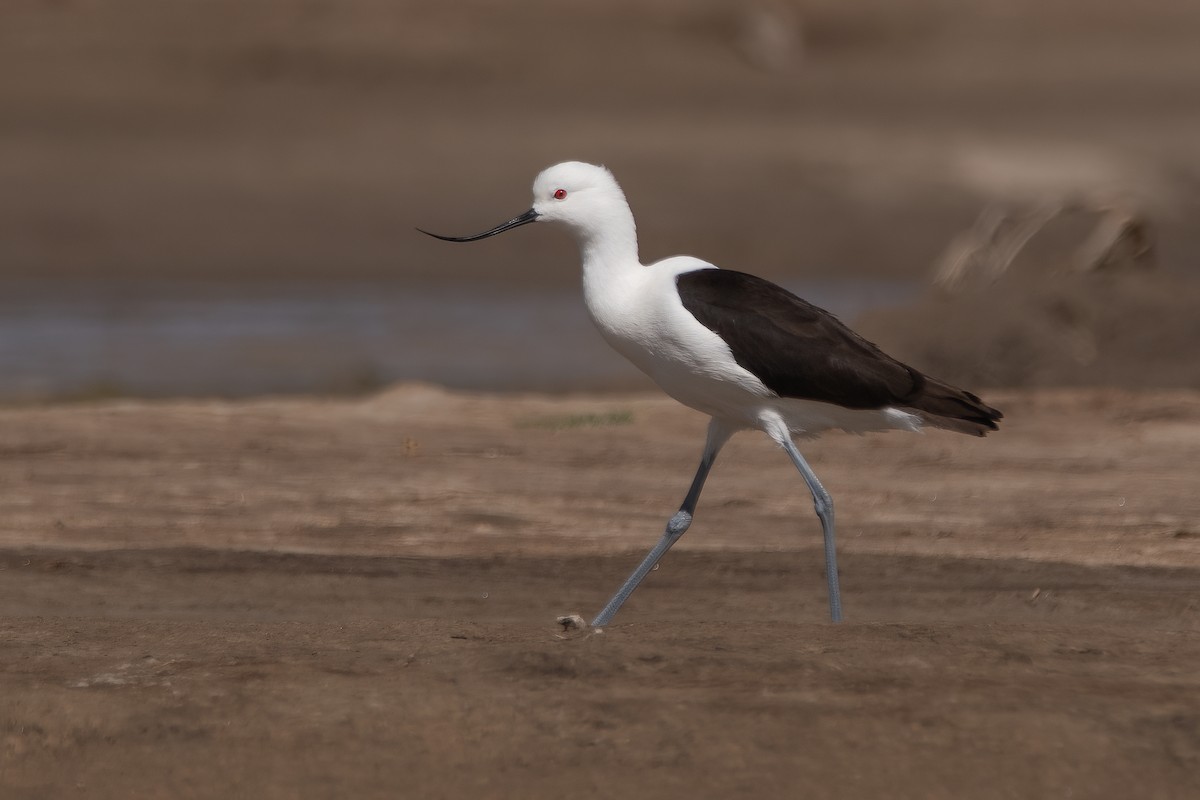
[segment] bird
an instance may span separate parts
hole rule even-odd
[[[759,429],[784,450],[808,487],[822,529],[830,616],[836,624],[843,616],[836,556],[834,502],[794,441],[838,429],[854,433],[893,430],[919,431],[927,426],[980,437],[997,429],[1002,413],[971,393],[932,377],[893,358],[825,311],[768,280],[681,254],[644,265],[640,259],[634,216],[619,183],[606,167],[569,160],[543,169],[534,179],[532,208],[480,234],[447,237],[418,228],[421,233],[449,242],[475,242],[530,223],[557,222],[573,231],[581,251],[583,296],[589,316],[606,342],[652,379],[668,396],[710,417],[700,463],[680,508],[668,521],[660,539],[591,622],[593,629],[605,627],[642,581],[691,525],[699,498],[719,452],[735,432]]]

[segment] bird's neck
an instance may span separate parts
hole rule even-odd
[[[597,282],[602,283],[619,281],[623,274],[641,271],[635,225],[632,214],[623,208],[624,213],[605,220],[605,225],[589,230],[580,231],[580,244],[585,283]]]

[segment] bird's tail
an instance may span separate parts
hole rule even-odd
[[[905,408],[917,412],[929,425],[971,435],[984,436],[990,431],[998,430],[998,421],[1004,416],[1000,411],[983,403],[977,395],[925,376],[925,382],[917,396],[906,403]]]

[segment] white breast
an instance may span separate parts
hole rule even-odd
[[[682,272],[715,267],[695,258],[677,257],[661,261],[607,281],[601,286],[585,284],[585,300],[592,319],[610,345],[658,383],[663,390],[682,403],[708,414],[732,418],[745,417],[749,398],[771,398],[772,394],[758,378],[737,364],[729,348],[721,338],[697,321],[683,306],[679,298],[675,278]]]

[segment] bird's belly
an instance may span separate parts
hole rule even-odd
[[[770,399],[774,395],[757,378],[737,364],[725,344],[705,329],[698,335],[680,335],[678,329],[671,332],[651,329],[647,331],[648,326],[610,327],[598,325],[610,345],[651,378],[669,395],[683,404],[710,415],[731,419],[742,419],[749,425],[753,425],[759,401]]]
[[[708,415],[741,422],[748,426],[754,426],[758,420],[759,411],[769,403],[770,398],[738,382],[721,377],[661,368],[653,372],[647,371],[660,387],[670,396],[681,403]]]

